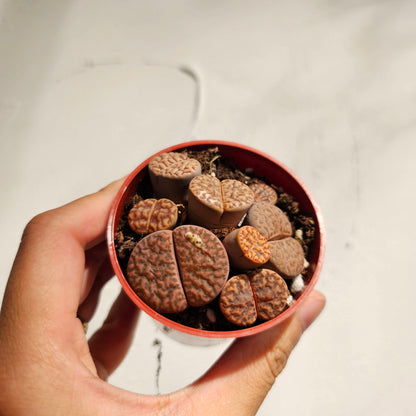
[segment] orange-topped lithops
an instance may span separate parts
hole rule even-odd
[[[229,279],[220,295],[219,302],[220,309],[227,320],[234,324],[241,326],[247,326],[251,325],[257,320],[266,321],[275,318],[288,307],[287,301],[290,294],[289,290],[285,281],[279,274],[271,270],[265,269],[257,269],[248,273],[234,276]]]
[[[268,242],[266,238],[262,236],[256,228],[249,226],[246,226],[236,229],[226,236],[223,242],[229,256],[230,262],[232,266],[238,269],[252,269],[260,266],[266,263],[270,257],[270,250]]]
[[[292,316],[312,290],[322,268],[325,245],[325,237],[320,210],[301,181],[283,165],[266,154],[238,143],[196,140],[169,147],[145,160],[127,177],[115,199],[108,224],[108,243],[110,258],[116,274],[125,292],[135,304],[166,328],[176,338],[178,334],[183,341],[193,343],[195,336],[209,338],[234,338],[257,334],[269,329]],[[131,214],[131,226],[127,217],[133,203],[150,198],[167,198],[177,204],[178,220],[171,228],[152,232],[155,224],[166,224],[170,216],[154,217],[153,201],[146,201],[141,211]],[[144,225],[134,234],[135,222]],[[293,278],[289,289],[287,280]]]

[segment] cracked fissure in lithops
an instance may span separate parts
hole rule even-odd
[[[228,321],[236,325],[245,327],[254,324],[257,320],[266,321],[277,317],[287,306],[287,301],[290,293],[285,281],[278,273],[268,269],[258,269],[251,272],[234,276],[228,280],[221,293],[219,301],[220,308],[223,314]]]
[[[269,202],[263,201],[256,202],[250,207],[244,220],[245,224],[255,227],[266,239],[270,241],[292,236],[293,232],[291,224],[285,213],[275,205]]]
[[[269,245],[271,254],[268,262],[264,266],[277,272],[287,279],[292,279],[299,275],[305,269],[304,252],[300,243],[294,238],[289,237],[278,240],[269,241]]]
[[[194,225],[184,225],[176,228],[172,231],[168,230],[157,231],[146,236],[137,243],[130,257],[127,267],[127,278],[132,288],[141,299],[154,310],[160,313],[174,313],[183,311],[189,306],[197,307],[207,304],[217,297],[224,285],[229,273],[229,263],[226,251],[219,239],[207,229]],[[200,238],[189,238],[191,234]],[[200,243],[194,244],[200,239]]]
[[[189,183],[196,176],[201,175],[201,164],[195,159],[189,158],[185,153],[167,152],[154,157],[150,161],[148,166],[149,174],[154,193],[159,198],[166,198],[170,199],[176,203],[180,203],[184,202]]]
[[[142,200],[133,206],[128,215],[128,222],[131,229],[138,234],[148,234],[157,231],[167,229],[172,229],[176,225],[178,217],[178,209],[176,204],[170,200],[165,198],[159,199],[159,200],[151,198]]]
[[[262,236],[266,238],[268,242],[270,250],[270,258],[264,267],[275,271],[287,279],[291,279],[299,275],[304,270],[304,252],[301,245],[296,239],[292,237],[293,231],[290,222],[285,213],[276,206],[268,202],[260,201],[253,204],[250,208],[245,218],[244,223],[256,228]]]
[[[238,180],[230,179],[226,179],[222,181],[211,175],[204,174],[194,177],[190,182],[187,196],[188,202],[188,213],[190,222],[209,228],[233,227],[237,226],[254,201],[254,197],[253,193],[248,186]]]

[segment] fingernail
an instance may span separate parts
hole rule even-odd
[[[303,330],[306,330],[318,316],[324,308],[326,300],[324,295],[317,291],[313,291],[305,301],[300,310],[299,314],[302,324]]]

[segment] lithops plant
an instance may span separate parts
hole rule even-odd
[[[305,262],[304,259],[304,252],[300,243],[295,238],[290,237],[279,240],[269,241],[270,252],[271,252],[269,261],[263,266],[274,270],[286,278],[291,279],[299,275],[303,271]]]
[[[254,324],[257,319],[256,305],[249,279],[247,275],[243,274],[234,276],[228,280],[220,296],[219,304],[222,313],[227,320],[233,324],[244,327]]]
[[[301,245],[296,239],[292,237],[292,227],[288,218],[284,212],[276,206],[268,202],[261,201],[255,202],[249,210],[245,219],[245,223],[249,224],[257,229],[262,236],[266,238],[269,244],[270,252],[270,260],[263,266],[275,271],[284,277],[290,279],[300,274],[304,268],[304,252]]]
[[[181,282],[176,260],[173,239],[171,230],[161,230],[148,235],[139,241],[133,250],[130,256],[127,267],[127,278],[131,286],[138,296],[148,305],[156,311],[160,313],[170,313],[184,311],[188,306],[186,298]]]
[[[225,283],[229,273],[229,263],[227,254],[220,240],[208,230],[195,225],[184,225],[176,228],[172,231],[168,230],[157,231],[145,237],[138,242],[130,257],[127,268],[127,277],[132,288],[143,301],[159,313],[174,313],[183,311],[189,306],[195,307],[204,305],[212,301],[219,294]]]
[[[259,202],[261,201],[268,202],[272,204],[276,204],[278,198],[277,195],[276,191],[270,186],[262,182],[255,182],[249,186],[252,191],[253,191],[254,197],[255,202]]]
[[[248,186],[238,180],[228,179],[222,181],[210,175],[206,174],[194,177],[189,184],[188,199],[188,213],[190,222],[196,224],[204,226],[208,228],[233,227],[237,226],[243,217],[254,202],[254,197],[253,193]]]
[[[213,331],[219,334],[237,329],[236,333],[275,318],[298,299],[304,288],[309,288],[315,262],[309,272],[304,272],[305,252],[293,236],[292,224],[304,231],[298,224],[304,222],[296,212],[282,203],[282,192],[274,185],[284,188],[288,182],[280,181],[280,170],[275,171],[266,159],[248,156],[246,150],[228,150],[227,145],[216,148],[206,148],[199,145],[172,147],[172,149],[183,149],[180,153],[175,150],[154,156],[147,165],[143,164],[130,182],[128,192],[122,194],[116,213],[117,236],[114,240],[122,273],[119,277],[126,291],[135,303],[168,327],[177,323],[180,330],[184,328]],[[307,249],[312,244],[304,239]],[[290,218],[279,208],[277,204],[287,212]],[[296,239],[302,238],[297,229]]]
[[[205,228],[194,225],[183,225],[175,229],[173,233],[176,255],[182,282],[187,298],[189,306],[195,307],[205,305],[214,299],[220,292],[224,285],[229,273],[229,263],[227,254],[219,239],[211,232]]]
[[[285,281],[279,274],[271,270],[262,268],[249,274],[250,281],[256,301],[257,313],[258,319],[263,320],[269,320],[279,315],[287,306],[287,301],[290,294],[289,290]]]
[[[231,277],[227,282],[221,293],[219,301],[220,309],[227,320],[236,325],[243,326],[248,326],[254,324],[257,320],[266,321],[275,318],[287,307],[287,303],[290,293],[285,281],[278,273],[268,269],[258,269],[247,274],[242,274]]]
[[[182,203],[185,199],[188,186],[192,178],[201,174],[201,164],[195,159],[189,158],[185,153],[169,152],[163,153],[151,159],[148,166],[150,178],[155,195],[159,198],[167,198],[177,203]]]
[[[256,228],[249,226],[244,226],[234,230],[225,237],[223,241],[223,244],[227,252],[232,266],[240,270],[257,268],[267,262],[270,257],[270,249],[266,238],[262,236]]]
[[[269,202],[261,201],[254,203],[250,208],[245,219],[245,224],[255,227],[266,239],[270,241],[292,236],[292,226],[287,216],[281,209]]]
[[[128,222],[131,229],[138,234],[148,234],[157,231],[167,229],[172,229],[176,225],[178,217],[178,209],[176,204],[170,200],[165,198],[160,199],[148,198],[150,199],[141,200],[130,209],[128,216]]]

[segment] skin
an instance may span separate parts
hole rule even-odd
[[[236,340],[210,370],[194,383],[176,392],[167,395],[149,396],[123,390],[109,384],[106,380],[122,361],[131,343],[140,311],[121,293],[115,301],[103,326],[87,341],[80,318],[88,321],[93,315],[101,288],[112,275],[105,242],[105,232],[110,206],[122,181],[117,181],[98,192],[37,216],[26,227],[7,285],[0,315],[0,409],[3,416],[56,416],[157,415],[195,415],[220,414],[245,416],[255,414],[277,377],[283,369],[290,354],[304,331],[315,319],[324,307],[325,297],[317,291],[313,292],[294,316],[283,324],[261,334]]]

